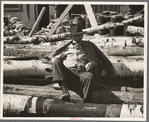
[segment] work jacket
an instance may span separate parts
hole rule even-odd
[[[81,42],[82,47],[85,52],[85,54],[87,58],[90,62],[95,62],[96,66],[96,68],[95,66],[96,74],[96,75],[98,79],[100,75],[103,71],[103,69],[106,73],[108,78],[115,78],[116,75],[115,72],[114,68],[111,62],[110,61],[102,52],[95,44],[89,41],[82,41],[82,44]],[[59,54],[63,52],[73,41],[71,41],[69,42],[52,53],[49,57],[50,58],[54,57]],[[62,56],[61,58],[63,58]]]

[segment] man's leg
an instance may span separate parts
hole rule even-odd
[[[93,82],[94,78],[93,79],[93,74],[89,72],[82,72],[77,75],[79,75],[81,84],[82,84],[83,92],[84,101],[86,101],[88,98],[88,96],[90,89],[91,82]]]
[[[62,60],[58,59],[54,61],[52,67],[53,65],[53,81],[59,81],[59,84],[62,89],[63,93],[62,100],[64,99],[65,100],[66,98],[66,102],[68,100],[70,100],[70,96],[68,92],[68,87],[75,91],[76,93],[77,91],[77,90],[81,88],[82,89],[82,93],[79,93],[79,94],[82,98],[82,94],[85,101],[86,100],[88,96],[89,88],[90,90],[90,85],[93,80],[93,76],[92,73],[88,72],[83,72],[77,73],[77,74],[65,67]]]
[[[76,86],[75,84],[80,81],[78,80],[80,79],[79,76],[78,76],[74,73],[64,66],[63,61],[59,59],[58,59],[54,61],[52,65],[53,73],[53,82],[58,82],[60,87],[61,87],[62,91],[63,91],[63,95],[61,99],[64,101],[69,102],[70,100],[70,96],[68,90],[68,86],[69,88],[72,87],[72,88]]]
[[[67,102],[71,101],[70,100],[70,96],[66,85],[68,85],[64,82],[66,82],[66,76],[65,78],[66,74],[66,70],[67,70],[65,66],[63,65],[63,61],[59,59],[57,59],[52,63],[53,75],[53,81],[57,81],[58,82],[60,87],[61,87],[63,94],[61,100]]]

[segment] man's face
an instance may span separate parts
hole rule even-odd
[[[77,42],[82,41],[83,35],[84,34],[79,34],[81,35],[72,35],[72,39]]]

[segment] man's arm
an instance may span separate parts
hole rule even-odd
[[[65,45],[59,48],[55,51],[53,52],[49,55],[48,56],[49,59],[53,60],[58,58],[63,59],[65,55],[63,54],[65,53],[63,53],[72,42],[71,40],[70,42],[69,42]],[[53,61],[52,60],[52,62],[53,62]]]

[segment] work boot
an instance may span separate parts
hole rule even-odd
[[[59,84],[60,88],[61,87],[63,94],[61,100],[65,102],[70,102],[70,95],[66,86],[65,82],[64,81],[60,81]]]

